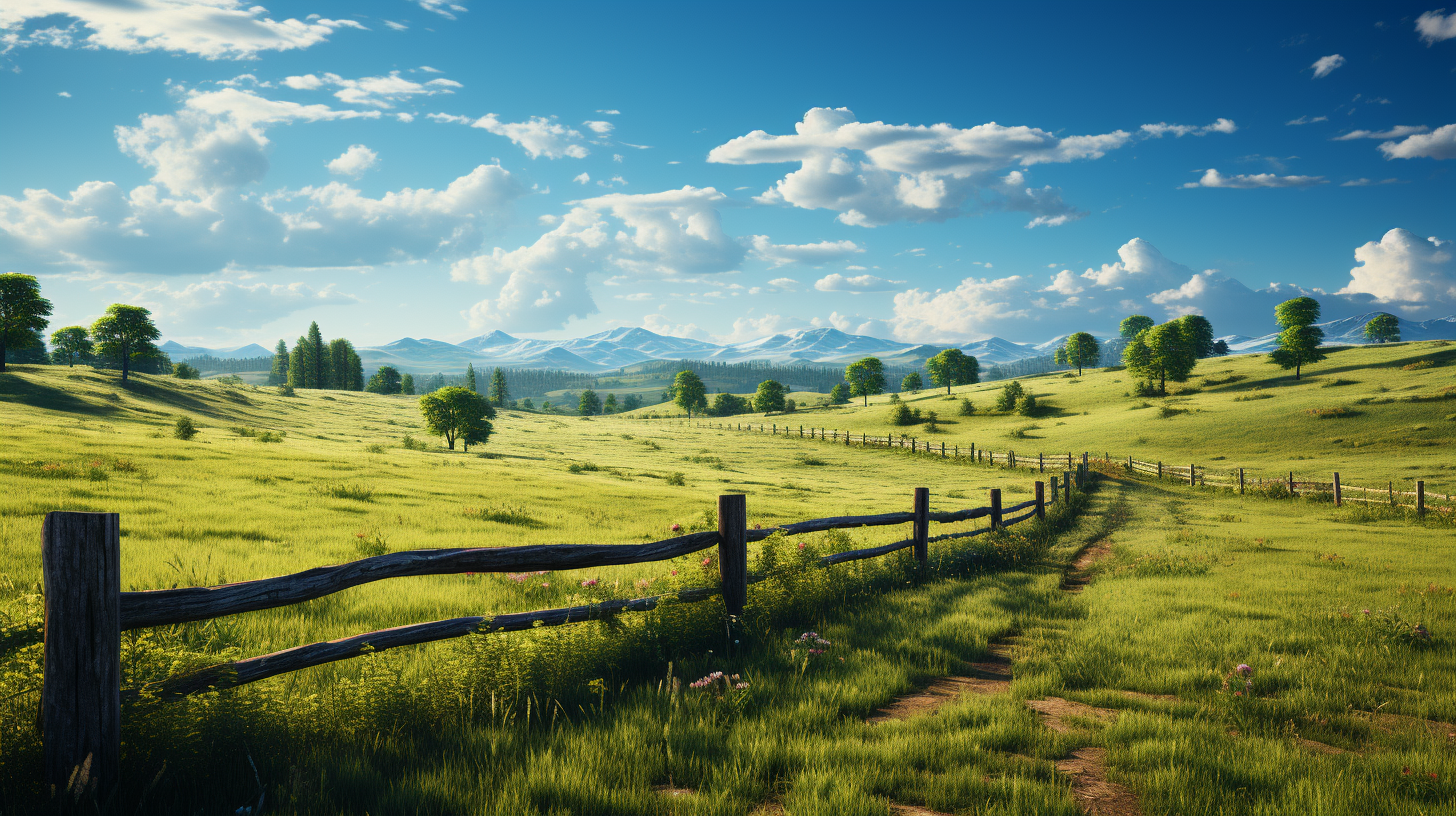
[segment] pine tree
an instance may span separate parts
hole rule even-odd
[[[504,406],[509,397],[509,393],[504,372],[500,367],[496,367],[493,372],[491,380],[490,391],[490,399],[497,406]]]
[[[311,323],[308,332],[307,341],[310,348],[310,362],[311,366],[310,377],[311,383],[309,387],[322,389],[330,387],[329,376],[329,360],[317,321]]]
[[[269,376],[267,381],[268,385],[280,385],[289,381],[290,356],[285,340],[280,339],[276,346]]]
[[[294,348],[290,356],[290,363],[288,371],[288,383],[295,388],[309,388],[316,387],[310,383],[310,376],[313,369],[310,344],[305,336],[300,336],[297,340]]]
[[[363,391],[365,384],[362,362],[361,358],[351,346],[349,350],[348,361],[348,379],[347,390],[356,391]]]
[[[465,387],[472,392],[478,393],[476,379],[473,364],[467,363],[465,379]]]

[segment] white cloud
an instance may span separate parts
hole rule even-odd
[[[532,159],[542,156],[552,159],[565,157],[584,158],[590,153],[579,143],[583,138],[580,132],[545,117],[532,117],[526,122],[502,122],[494,112],[473,120],[467,117],[448,114],[432,113],[428,117],[434,121],[467,124],[507,138],[524,149]]]
[[[1456,38],[1456,13],[1445,15],[1440,14],[1444,9],[1433,11],[1428,11],[1421,14],[1416,21],[1416,30],[1420,37],[1429,47],[1440,41]]]
[[[620,115],[620,111],[615,109],[598,109],[596,112],[603,115]]]
[[[343,154],[327,163],[327,167],[332,174],[345,175],[357,178],[365,172],[378,164],[378,154],[360,143],[350,146]]]
[[[1429,131],[1428,126],[1396,126],[1384,131],[1355,130],[1331,139],[1337,141],[1345,141],[1361,139],[1376,139],[1387,140],[1403,138],[1415,134],[1425,133]]]
[[[1437,128],[1432,133],[1412,135],[1402,141],[1382,143],[1379,148],[1388,159],[1401,158],[1430,158],[1439,160],[1456,158],[1456,123]]]
[[[383,21],[386,26],[395,31],[405,31],[409,28],[407,25],[390,20],[384,19]]]
[[[1362,177],[1344,182],[1339,186],[1346,187],[1357,187],[1387,185],[1403,183],[1399,178],[1388,178],[1381,180],[1374,180]]]
[[[813,325],[803,319],[776,314],[769,314],[758,317],[742,317],[735,319],[729,333],[712,337],[715,341],[724,344],[738,343],[804,328],[809,328]]]
[[[849,277],[844,276],[838,273],[831,273],[815,282],[815,289],[824,292],[849,292],[854,293],[891,291],[907,282],[889,280],[868,274]]]
[[[414,0],[423,9],[437,14],[451,20],[457,19],[452,12],[464,13],[468,10],[464,5],[448,0]]]
[[[788,291],[795,291],[800,282],[795,279],[784,277],[779,277],[769,281],[768,285],[777,289]]]
[[[802,264],[816,266],[845,259],[864,252],[863,248],[851,240],[827,241],[801,245],[773,244],[769,236],[755,235],[748,239],[753,257],[768,263],[774,268],[790,264]]]
[[[573,182],[585,185],[589,183],[591,179],[587,172],[582,172],[573,178]]]
[[[405,123],[413,122],[415,117],[414,114],[406,112],[398,112],[393,114],[398,121]]]
[[[449,79],[439,78],[420,83],[401,77],[398,70],[387,75],[349,79],[333,73],[326,73],[321,76],[310,74],[286,77],[283,81],[284,86],[297,90],[316,90],[328,87],[339,88],[334,93],[335,97],[348,104],[390,108],[396,103],[407,100],[414,96],[428,96],[453,93],[454,88],[464,87],[461,83]]]
[[[1336,293],[1349,295],[1370,294],[1380,303],[1402,303],[1408,307],[1403,311],[1414,312],[1434,305],[1431,316],[1443,315],[1456,301],[1456,264],[1453,260],[1452,243],[1432,237],[1424,239],[1406,230],[1397,228],[1388,231],[1379,242],[1371,241],[1356,249],[1354,254],[1358,265],[1351,269],[1351,281]]]
[[[1021,171],[1005,172],[1011,167],[1097,158],[1127,143],[1133,137],[1126,132],[1060,138],[1046,131],[1022,126],[1004,127],[993,122],[962,130],[946,124],[919,126],[859,122],[848,108],[815,108],[806,113],[793,135],[771,135],[759,129],[710,150],[709,162],[736,164],[799,162],[800,166],[756,199],[764,203],[786,203],[806,209],[829,209],[839,213],[838,220],[849,225],[874,226],[899,221],[936,221],[974,211],[998,209],[1024,211],[1049,220],[1074,215],[1053,188],[1027,189]]]
[[[607,121],[591,120],[587,120],[582,123],[596,134],[604,135],[611,133],[614,128],[613,123]]]
[[[693,323],[679,324],[674,324],[660,314],[652,313],[643,317],[641,326],[651,332],[663,335],[696,339],[701,340],[711,340],[710,335]]]
[[[1234,121],[1226,118],[1219,118],[1213,124],[1202,126],[1192,126],[1163,123],[1145,124],[1139,129],[1150,138],[1160,138],[1165,135],[1170,134],[1180,137],[1187,135],[1203,136],[1209,133],[1216,133],[1231,134],[1237,131],[1237,126]]]
[[[890,336],[893,332],[892,326],[885,321],[877,318],[869,318],[859,315],[842,315],[836,311],[831,313],[827,320],[815,318],[812,322],[816,326],[827,325],[839,330],[850,334],[883,337]]]
[[[333,286],[316,289],[304,283],[278,284],[256,283],[242,284],[226,280],[207,280],[175,289],[166,283],[144,286],[121,286],[134,290],[128,299],[132,304],[148,306],[170,334],[185,333],[208,335],[243,329],[255,329],[275,320],[305,309],[329,305],[348,305],[358,303],[358,298],[334,290]]]
[[[1084,291],[1086,286],[1079,280],[1077,274],[1065,269],[1054,275],[1052,284],[1039,291],[1048,291],[1067,296],[1076,295]]]
[[[614,296],[618,299],[635,302],[641,302],[655,299],[658,296],[649,292],[639,292]]]
[[[1302,116],[1298,118],[1287,122],[1286,125],[1295,126],[1320,122],[1328,121],[1328,116],[1318,116],[1314,117]]]
[[[1320,78],[1328,75],[1343,65],[1346,61],[1344,57],[1338,54],[1334,54],[1319,58],[1316,62],[1311,65],[1313,72],[1313,78]]]
[[[1327,183],[1326,178],[1319,176],[1304,176],[1296,175],[1280,176],[1271,173],[1224,176],[1215,169],[1208,169],[1198,181],[1183,184],[1182,188],[1197,188],[1201,187],[1214,188],[1248,189],[1261,188],[1307,187]]]
[[[61,97],[67,98],[71,98],[72,95],[66,91],[60,91],[57,95]]]
[[[352,20],[333,20],[312,16],[306,21],[289,18],[279,21],[267,16],[267,8],[234,0],[129,0],[125,2],[89,2],[85,0],[23,0],[0,5],[0,43],[5,50],[32,45],[118,50],[133,53],[159,50],[194,54],[210,59],[252,59],[262,52],[301,49],[323,42],[340,27],[365,28]],[[26,31],[26,21],[60,14],[75,20],[67,27]]]

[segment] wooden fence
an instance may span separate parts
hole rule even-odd
[[[1114,458],[1110,451],[1099,455],[1089,452],[1019,453],[1013,450],[995,452],[970,443],[963,452],[959,444],[937,443],[906,435],[877,436],[840,430],[766,423],[720,422],[698,421],[697,427],[761,433],[790,438],[817,439],[839,444],[900,449],[945,458],[1045,472],[1048,468],[1061,469],[1097,462],[1121,466],[1131,473],[1184,482],[1190,485],[1220,487],[1243,493],[1250,489],[1283,489],[1292,497],[1308,496],[1329,497],[1337,507],[1349,502],[1413,509],[1422,517],[1430,509],[1444,516],[1456,516],[1456,496],[1427,491],[1424,480],[1415,480],[1412,490],[1396,490],[1391,480],[1384,488],[1357,486],[1342,482],[1340,473],[1335,471],[1329,481],[1297,477],[1293,470],[1275,477],[1256,477],[1241,467],[1214,468],[1194,463],[1178,465],[1156,461],[1141,461],[1130,456]]]
[[[44,518],[42,552],[45,610],[44,672],[41,715],[45,780],[59,791],[87,775],[103,797],[116,782],[120,752],[120,701],[146,694],[173,700],[204,691],[238,686],[290,672],[379,651],[479,633],[507,632],[600,619],[624,612],[652,610],[665,598],[688,603],[721,595],[729,616],[743,612],[749,586],[765,578],[748,573],[747,545],[778,532],[790,536],[836,529],[911,524],[911,538],[885,545],[830,554],[818,559],[818,568],[885,555],[910,547],[920,567],[927,566],[929,543],[974,537],[1045,516],[1048,503],[1067,502],[1089,474],[1083,465],[1052,479],[1049,500],[1042,481],[1034,482],[1034,498],[1003,508],[1000,489],[989,490],[989,506],[931,513],[928,488],[915,488],[911,511],[807,520],[765,529],[748,529],[745,495],[733,494],[718,497],[718,529],[637,545],[559,545],[402,551],[277,577],[216,586],[124,592],[120,589],[120,516],[113,513],[50,512]],[[120,638],[123,631],[185,623],[296,604],[368,583],[391,578],[473,572],[521,572],[577,569],[668,560],[717,546],[720,586],[684,589],[668,594],[537,611],[463,617],[402,626],[225,663],[134,689],[120,688]],[[988,518],[987,527],[929,536],[929,522],[948,524]]]

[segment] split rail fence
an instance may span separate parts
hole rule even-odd
[[[625,612],[653,610],[663,599],[696,603],[721,594],[728,615],[742,614],[749,586],[765,578],[748,573],[747,545],[778,532],[789,536],[839,529],[911,524],[911,537],[890,544],[829,554],[818,560],[819,567],[882,556],[910,547],[920,568],[927,566],[929,543],[975,537],[1046,515],[1048,503],[1068,502],[1090,473],[1083,465],[1050,479],[1050,498],[1042,481],[1035,481],[1033,499],[1003,507],[1000,489],[989,490],[989,506],[931,513],[928,488],[915,488],[911,511],[814,519],[764,529],[748,528],[745,495],[731,494],[718,497],[718,529],[637,545],[555,545],[402,551],[277,577],[216,586],[123,592],[120,587],[120,515],[113,513],[50,512],[44,520],[42,550],[45,609],[44,670],[41,717],[45,780],[63,791],[84,766],[104,798],[118,777],[121,699],[147,694],[166,700],[255,682],[274,676],[388,649],[481,633],[509,632],[599,619]],[[135,689],[121,690],[120,639],[123,631],[193,622],[301,603],[367,583],[392,578],[466,573],[580,569],[668,560],[714,547],[718,550],[720,586],[684,589],[672,593],[556,609],[465,617],[401,626],[217,665]],[[987,518],[989,526],[929,536],[930,522],[948,524]]]
[[[1412,490],[1396,490],[1392,480],[1383,488],[1351,485],[1342,481],[1340,472],[1333,472],[1329,481],[1298,477],[1292,470],[1273,478],[1253,476],[1242,467],[1214,468],[1196,464],[1181,465],[1113,456],[1110,452],[1097,455],[1091,452],[1019,453],[1013,450],[997,452],[969,444],[963,452],[959,444],[937,443],[905,435],[878,436],[830,429],[769,423],[715,422],[698,421],[697,427],[760,433],[793,438],[813,439],[853,446],[890,448],[977,463],[1029,469],[1039,472],[1084,466],[1094,462],[1123,466],[1128,472],[1183,482],[1193,486],[1214,486],[1244,493],[1251,489],[1283,488],[1291,497],[1310,496],[1329,497],[1337,507],[1349,502],[1413,509],[1422,517],[1430,510],[1449,517],[1456,514],[1456,495],[1426,491],[1425,480],[1415,480]]]

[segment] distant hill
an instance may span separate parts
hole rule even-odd
[[[1325,333],[1324,345],[1357,345],[1369,343],[1364,336],[1364,328],[1367,323],[1382,312],[1370,312],[1365,314],[1317,324]],[[1456,315],[1417,322],[1397,317],[1402,341],[1456,340]],[[1268,352],[1275,348],[1278,332],[1254,338],[1241,335],[1232,335],[1221,338],[1227,342],[1232,353]]]
[[[256,344],[252,344],[230,349],[218,349],[187,346],[171,341],[165,341],[158,347],[174,361],[179,361],[201,356],[209,356],[221,359],[244,359],[272,355],[273,351]]]

